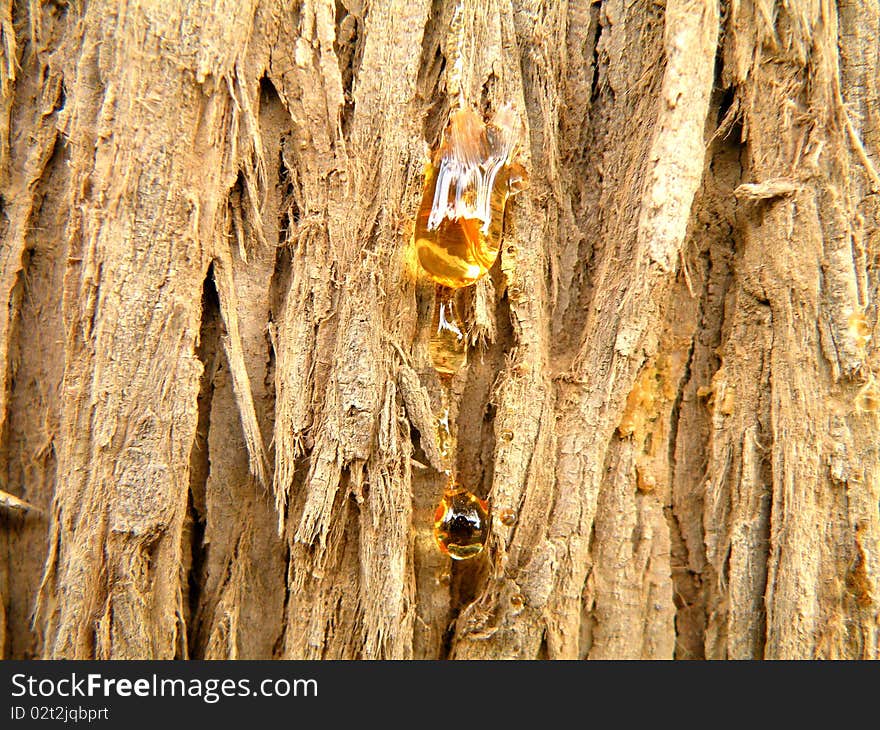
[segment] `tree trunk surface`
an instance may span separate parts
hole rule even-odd
[[[11,658],[877,658],[880,651],[880,359],[876,345],[880,256],[880,10],[877,0],[473,0],[135,0],[1,0],[0,5],[0,420],[0,656]],[[479,558],[453,563],[434,544],[432,514],[443,489],[434,416],[446,396],[428,353],[435,288],[412,268],[408,251],[429,148],[436,147],[453,103],[453,69],[463,98],[484,114],[510,103],[523,123],[519,156],[530,182],[508,205],[500,258],[489,275],[461,293],[469,351],[446,404],[458,432],[455,474],[493,509],[489,541]]]

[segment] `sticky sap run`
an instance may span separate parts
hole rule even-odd
[[[438,286],[437,290],[432,325],[432,336],[430,342],[430,352],[433,365],[438,374],[442,377],[452,377],[464,363],[466,359],[466,345],[464,335],[455,313],[454,303],[451,297],[447,297],[449,290]]]
[[[474,110],[462,109],[453,113],[440,145],[426,169],[423,196],[415,222],[414,243],[420,266],[438,284],[453,288],[468,286],[487,273],[497,257],[500,248],[505,205],[510,195],[518,191],[524,178],[522,167],[511,162],[520,126],[511,107],[502,107],[487,126]]]

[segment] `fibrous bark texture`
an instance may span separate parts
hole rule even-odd
[[[3,0],[0,4],[0,535],[0,656],[22,658],[877,658],[880,651],[880,357],[875,342],[880,256],[880,7],[877,0],[372,0],[135,0]],[[509,203],[501,255],[490,275],[459,295],[468,342],[467,363],[444,388],[428,354],[435,288],[412,266],[408,248],[428,148],[437,145],[451,106],[461,100],[486,114],[510,104],[524,125],[517,159],[528,170],[529,185]],[[436,418],[446,410],[457,434],[456,477],[493,507],[490,539],[479,558],[452,564],[433,544],[431,515],[443,488]]]

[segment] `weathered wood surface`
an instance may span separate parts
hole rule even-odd
[[[880,9],[876,0],[801,2],[486,0],[461,3],[461,27],[450,29],[455,0],[327,0],[15,2],[0,2],[0,312],[0,490],[0,655],[5,657],[422,658],[877,658],[880,561],[877,293],[880,244]],[[482,558],[451,566],[432,544],[430,516],[443,485],[431,415],[443,395],[427,355],[433,288],[413,275],[406,249],[427,147],[435,144],[457,93],[485,111],[510,102],[522,117],[529,187],[510,202],[500,262],[464,299],[471,348],[448,405],[459,432],[457,472],[494,510],[492,537]]]

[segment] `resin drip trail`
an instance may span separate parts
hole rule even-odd
[[[501,107],[487,125],[476,111],[462,106],[458,97],[458,107],[452,113],[440,145],[426,166],[422,198],[415,222],[412,244],[420,269],[436,283],[430,350],[433,365],[443,386],[443,401],[436,416],[441,456],[448,481],[434,516],[434,535],[441,551],[457,560],[472,558],[483,550],[489,524],[488,503],[459,484],[455,474],[456,437],[449,416],[453,377],[465,365],[467,354],[465,328],[456,310],[455,291],[473,284],[488,273],[499,255],[506,202],[519,189],[524,178],[523,168],[511,161],[520,127],[511,107]]]
[[[447,481],[443,495],[434,514],[434,535],[440,550],[454,559],[460,560],[473,557],[483,551],[488,527],[488,503],[459,485],[455,477],[456,429],[449,419],[449,405],[453,396],[451,384],[454,375],[464,364],[466,356],[466,345],[462,324],[456,315],[453,291],[438,284],[435,293],[435,301],[430,350],[433,364],[443,386],[442,411],[437,417],[439,448]]]

